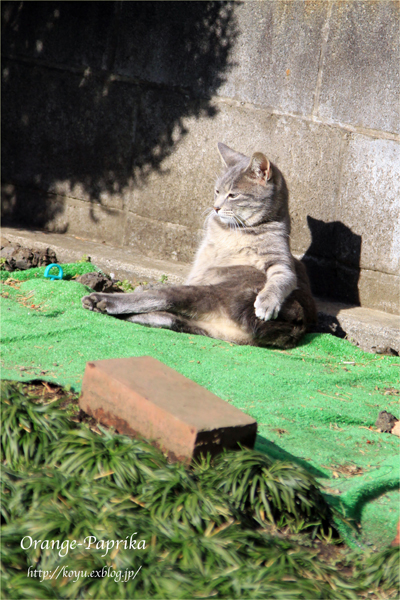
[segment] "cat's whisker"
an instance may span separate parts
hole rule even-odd
[[[245,222],[242,218],[237,215],[235,215],[235,217],[238,223],[244,227],[246,227],[246,223]]]
[[[245,228],[252,231],[257,232],[256,228],[255,227],[250,225],[244,220],[243,220],[239,217],[237,217],[237,218],[244,228]]]
[[[253,227],[248,225],[245,220],[240,217],[236,215],[236,218],[238,222],[241,226],[241,229],[247,229],[254,230],[254,228]]]
[[[207,212],[210,213],[214,210],[213,207],[208,207],[204,209],[201,214],[202,216],[206,214]]]
[[[235,233],[240,233],[240,229],[239,224],[237,220],[236,216],[234,216],[233,227],[235,231]]]
[[[208,222],[212,216],[213,214],[211,211],[207,216],[204,221],[204,227],[207,227]]]

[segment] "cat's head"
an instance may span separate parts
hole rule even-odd
[[[214,213],[224,224],[235,228],[240,227],[254,227],[263,223],[274,221],[288,221],[288,192],[283,176],[277,167],[273,164],[260,152],[254,153],[250,158],[233,150],[224,144],[218,142],[218,149],[225,167],[223,174],[217,180],[214,192]]]

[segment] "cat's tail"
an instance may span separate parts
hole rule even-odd
[[[278,321],[269,321],[265,323],[255,332],[253,345],[263,347],[276,347],[282,349],[287,349],[295,347],[299,342],[307,330],[307,326],[303,324],[295,324],[276,320]]]
[[[276,320],[263,321],[255,317],[252,318],[252,325],[254,345],[265,347],[270,346],[285,349],[292,348],[296,346],[306,332],[309,326],[314,320],[314,312],[311,308],[308,303],[304,306],[301,290],[295,290],[285,302]]]

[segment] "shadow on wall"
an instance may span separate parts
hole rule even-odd
[[[326,222],[307,216],[307,222],[312,236],[311,243],[302,260],[306,267],[310,279],[312,291],[315,296],[358,306],[360,305],[360,301],[358,289],[358,283],[360,272],[361,236],[352,232],[350,228],[339,221],[324,223]]]
[[[2,2],[2,177],[4,182],[3,223],[44,227],[57,215],[64,212],[65,196],[91,202],[91,219],[96,221],[92,203],[100,204],[109,215],[124,207],[124,198],[135,185],[140,185],[152,170],[162,171],[162,163],[187,132],[183,122],[184,117],[205,115],[212,118],[216,111],[209,100],[224,80],[224,73],[231,67],[230,52],[238,34],[233,11],[235,2]]]

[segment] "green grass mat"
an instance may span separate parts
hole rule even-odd
[[[375,431],[374,425],[380,410],[387,410],[399,417],[397,390],[400,358],[363,353],[348,342],[329,335],[315,334],[306,336],[300,346],[290,352],[239,346],[208,338],[146,328],[82,309],[81,298],[89,289],[72,280],[52,281],[43,279],[44,268],[10,274],[20,282],[1,286],[2,332],[2,378],[19,381],[47,380],[79,391],[86,363],[91,360],[150,355],[170,366],[257,419],[259,432],[256,448],[276,458],[294,461],[306,466],[317,478],[333,504],[341,503],[348,515],[357,519],[362,525],[361,536],[356,539],[346,530],[341,532],[352,545],[385,547],[394,538],[399,517],[399,438]],[[68,277],[95,269],[92,264],[62,265]],[[2,273],[3,281],[11,275]]]

